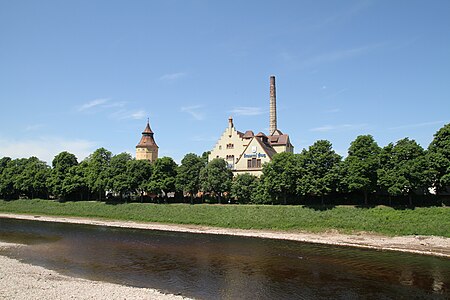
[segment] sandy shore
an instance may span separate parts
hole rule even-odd
[[[142,223],[127,221],[116,221],[84,218],[41,216],[9,214],[0,213],[0,218],[9,218],[55,222],[95,225],[132,228],[196,233],[207,234],[235,235],[240,236],[289,240],[304,242],[364,248],[371,249],[406,252],[444,257],[450,258],[450,238],[431,236],[405,236],[389,237],[365,233],[353,234],[342,234],[335,232],[318,233],[298,232],[290,232],[263,230],[248,230],[219,228],[191,225],[179,225],[152,223]]]
[[[153,289],[129,287],[105,282],[93,281],[65,276],[53,271],[41,267],[23,263],[11,258],[5,257],[0,255],[0,299],[22,299],[26,300],[33,299],[135,299],[176,300],[187,299],[180,296],[165,294]],[[21,247],[19,245],[0,242],[0,248],[9,247]]]

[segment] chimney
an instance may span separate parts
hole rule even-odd
[[[276,93],[275,80],[275,76],[271,75],[273,76],[270,76],[270,118],[269,135],[272,135],[277,129],[277,125],[276,106]]]

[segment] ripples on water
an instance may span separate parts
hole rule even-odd
[[[59,271],[64,274],[140,287],[156,288],[166,292],[202,299],[404,299],[431,298],[450,299],[450,260],[446,259],[409,254],[319,245],[277,240],[128,229],[4,219],[0,219],[0,240],[10,242],[27,244],[29,246],[11,250],[3,250],[2,254]]]

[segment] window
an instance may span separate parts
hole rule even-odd
[[[234,144],[230,143],[226,145],[226,148],[229,149],[234,149]]]
[[[247,162],[247,167],[248,169],[257,168],[261,168],[261,159],[251,158],[253,159],[248,159]]]
[[[234,155],[227,155],[226,158],[228,166],[229,169],[233,169],[234,167]]]
[[[223,149],[222,148],[221,144],[220,146],[219,144],[219,150]]]

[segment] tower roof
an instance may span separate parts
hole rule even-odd
[[[154,134],[150,127],[149,122],[149,120],[147,120],[147,124],[143,132],[142,131],[142,136],[140,141],[136,147],[137,148],[156,147],[158,148],[153,136]]]

